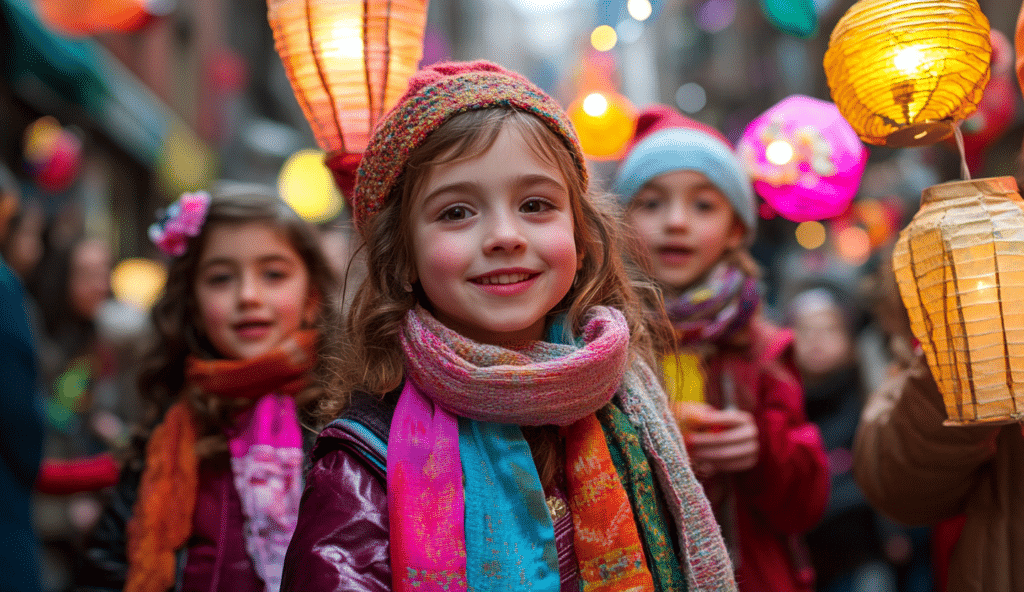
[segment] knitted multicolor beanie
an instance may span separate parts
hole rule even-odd
[[[588,172],[576,133],[562,107],[553,99],[521,75],[486,61],[438,63],[421,70],[410,79],[407,91],[374,132],[359,165],[352,203],[354,225],[361,230],[367,220],[379,211],[402,173],[411,153],[422,144],[429,134],[455,115],[465,112],[496,107],[512,108],[535,115],[563,140],[572,155],[585,186],[588,181]]]
[[[752,237],[756,227],[756,202],[751,180],[729,141],[715,129],[684,116],[667,105],[653,105],[640,113],[633,138],[616,174],[612,189],[623,205],[627,205],[643,185],[658,175],[676,170],[693,170],[704,174],[727,198],[747,230],[747,237]]]

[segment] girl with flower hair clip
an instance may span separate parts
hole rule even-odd
[[[335,279],[320,246],[316,231],[275,194],[259,186],[225,185],[213,193],[184,194],[149,231],[154,243],[171,258],[166,285],[151,314],[156,337],[139,371],[140,393],[152,408],[145,436],[137,438],[137,457],[127,463],[109,506],[91,537],[84,564],[75,571],[79,588],[163,592],[173,590],[278,591],[285,550],[295,525],[302,485],[303,450],[313,439],[299,427],[310,422],[321,393],[314,378],[322,328],[329,310],[326,300],[334,295]]]
[[[414,75],[403,98],[377,128],[361,161],[353,201],[354,222],[363,240],[368,271],[332,344],[340,349],[328,362],[333,382],[326,408],[338,415],[318,437],[294,536],[287,554],[282,590],[358,591],[523,590],[734,590],[732,569],[709,505],[691,471],[664,393],[649,365],[652,335],[618,249],[619,230],[605,203],[589,192],[587,168],[575,133],[563,110],[549,96],[521,76],[488,62],[438,63]]]

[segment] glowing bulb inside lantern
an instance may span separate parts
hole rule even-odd
[[[627,11],[631,17],[638,21],[643,21],[651,16],[653,9],[649,0],[628,0],[627,5]]]
[[[910,75],[917,73],[921,68],[925,61],[925,57],[919,46],[911,46],[899,49],[893,59],[893,65],[903,73]]]
[[[338,23],[333,26],[330,45],[328,51],[332,58],[362,59],[363,55],[363,43],[361,37],[360,30],[351,24],[347,23]]]
[[[783,140],[774,140],[767,145],[765,149],[765,157],[770,163],[779,166],[784,165],[790,162],[793,158],[794,154],[794,150],[791,144]]]
[[[601,117],[607,112],[609,105],[607,98],[600,93],[592,93],[584,99],[582,106],[584,113],[592,117]]]

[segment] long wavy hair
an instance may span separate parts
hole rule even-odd
[[[138,381],[140,395],[149,406],[142,428],[146,433],[159,421],[169,406],[184,392],[198,418],[200,442],[196,449],[203,458],[227,451],[222,429],[229,424],[236,403],[184,389],[186,360],[189,356],[210,359],[222,357],[197,325],[199,307],[195,292],[199,263],[210,233],[218,227],[263,223],[272,225],[284,235],[308,270],[311,286],[311,297],[320,298],[323,303],[317,323],[322,335],[333,308],[328,302],[336,296],[336,277],[323,252],[315,228],[303,220],[273,192],[261,186],[245,185],[227,185],[212,192],[210,206],[200,233],[189,239],[185,253],[171,260],[164,290],[150,312],[155,338],[142,358]],[[314,379],[310,387],[296,398],[296,403],[308,420],[315,403],[323,390]]]
[[[490,148],[504,127],[520,133],[538,158],[557,167],[568,184],[576,245],[582,262],[572,287],[548,317],[565,312],[573,330],[579,332],[586,311],[597,304],[622,310],[631,331],[631,352],[650,362],[655,339],[671,339],[668,328],[649,321],[646,304],[660,302],[660,294],[626,266],[621,216],[610,196],[591,193],[563,141],[536,116],[511,108],[497,107],[461,113],[441,125],[411,154],[403,174],[377,214],[363,223],[361,250],[365,252],[366,275],[329,342],[337,349],[324,362],[328,392],[321,405],[325,420],[335,416],[346,408],[353,393],[359,392],[382,396],[400,386],[404,374],[404,355],[398,338],[406,313],[418,303],[429,309],[430,304],[418,283],[409,291],[405,285],[415,268],[411,247],[410,208],[415,196],[434,167],[471,159]]]

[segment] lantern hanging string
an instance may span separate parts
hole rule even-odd
[[[964,141],[960,126],[959,120],[954,126],[954,135],[960,158],[960,164],[962,180],[971,180],[971,174],[965,158],[965,152]]]

